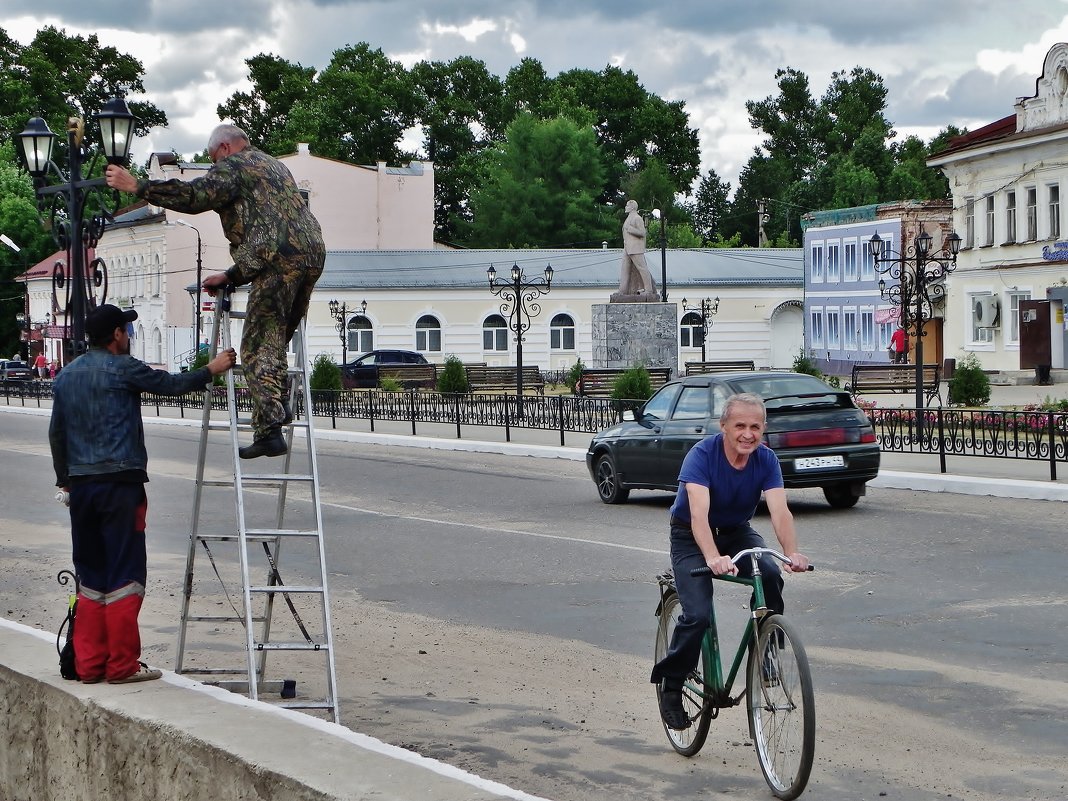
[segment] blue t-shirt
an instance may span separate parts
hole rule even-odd
[[[745,467],[739,471],[730,464],[724,451],[723,433],[699,441],[686,455],[679,474],[679,490],[671,511],[671,517],[691,522],[688,497],[683,483],[692,483],[707,487],[710,491],[709,525],[713,528],[738,526],[746,524],[751,520],[763,491],[784,486],[781,470],[777,457],[770,448],[762,444],[751,454]]]

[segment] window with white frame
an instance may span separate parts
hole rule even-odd
[[[812,243],[810,250],[810,280],[814,283],[822,283],[824,280],[824,245],[822,241],[817,243]]]
[[[1025,209],[1027,232],[1027,241],[1034,241],[1038,239],[1037,230],[1037,191],[1036,187],[1027,187]]]
[[[680,347],[701,347],[704,333],[701,316],[695,312],[689,312],[684,315],[680,322]]]
[[[985,211],[985,243],[988,247],[994,244],[995,206],[993,195],[989,195],[984,199]]]
[[[824,348],[824,322],[823,307],[810,309],[809,342],[811,349]]]
[[[964,248],[972,248],[975,244],[975,237],[974,239],[975,229],[974,219],[975,213],[975,206],[974,199],[970,198],[965,198],[965,225]]]
[[[863,241],[861,248],[861,281],[873,281],[875,277],[874,258],[869,248],[868,244],[869,238]]]
[[[858,281],[857,240],[845,241],[843,247],[843,281]]]
[[[826,278],[827,282],[839,283],[841,280],[841,265],[840,260],[841,246],[838,240],[832,242],[828,242],[826,248]]]
[[[1060,221],[1059,185],[1052,184],[1047,187],[1048,195],[1049,239],[1056,239],[1060,237],[1060,229],[1061,231]]]
[[[988,327],[980,327],[978,318],[976,314],[976,301],[982,298],[988,298],[992,295],[988,293],[973,293],[968,295],[969,305],[970,330],[971,344],[984,344],[993,342],[993,329]]]
[[[875,350],[875,334],[874,309],[870,307],[860,310],[860,344],[861,350],[870,352]]]
[[[570,315],[561,313],[554,316],[550,323],[550,350],[575,350],[575,324],[573,319]]]
[[[500,315],[495,314],[487,317],[483,324],[483,349],[487,351],[493,351],[508,352],[508,328],[505,319]]]
[[[1016,195],[1015,191],[1008,191],[1006,194],[1006,243],[1016,243],[1016,233],[1017,229],[1016,222]]]
[[[828,350],[837,350],[841,349],[841,314],[839,309],[829,309],[825,311],[826,331],[826,346]]]
[[[1001,326],[1006,335],[1005,344],[1019,345],[1020,336],[1020,307],[1021,301],[1028,300],[1032,297],[1030,291],[1017,291],[1007,291],[1001,317]]]
[[[440,321],[434,315],[423,315],[418,318],[415,327],[415,335],[416,351],[423,352],[440,353],[442,349],[442,334]]]
[[[857,313],[856,309],[850,309],[848,308],[843,310],[843,349],[846,351],[857,351],[859,330]]]
[[[365,353],[374,349],[373,327],[370,320],[364,315],[357,315],[350,318],[347,324],[347,349],[354,353]]]

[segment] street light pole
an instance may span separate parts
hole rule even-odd
[[[668,299],[667,290],[666,255],[666,214],[658,208],[653,208],[652,213],[653,217],[659,221],[659,244],[661,252],[662,269],[661,292],[661,299],[664,304]]]
[[[934,306],[944,301],[946,293],[944,280],[946,275],[954,270],[962,239],[954,231],[949,234],[941,253],[931,254],[932,237],[923,229],[913,243],[899,252],[883,248],[883,241],[877,232],[868,242],[869,252],[873,258],[876,272],[889,276],[894,283],[888,284],[883,277],[879,282],[880,296],[899,308],[900,324],[907,334],[911,331],[915,338],[915,392],[917,440],[922,442],[924,397],[923,384],[925,323],[933,317]]]
[[[201,287],[202,277],[202,241],[200,232],[196,227],[184,220],[176,219],[173,224],[191,229],[196,233],[197,241],[196,278],[195,297],[196,301],[195,316],[195,333],[193,346],[195,351],[199,352],[201,332],[202,308],[202,291]]]
[[[516,335],[517,353],[517,412],[519,417],[524,417],[523,402],[523,344],[525,332],[530,328],[531,318],[536,316],[542,311],[537,300],[541,295],[549,292],[554,271],[550,264],[543,271],[543,277],[526,280],[521,268],[514,264],[510,272],[510,280],[497,279],[496,269],[491,265],[487,271],[487,276],[491,293],[502,300],[500,308],[501,314],[509,319],[509,328]]]
[[[69,118],[67,126],[68,148],[68,174],[64,174],[51,158],[56,136],[41,117],[30,118],[25,130],[18,136],[27,169],[33,179],[39,209],[42,213],[49,207],[49,226],[58,247],[66,251],[69,280],[59,268],[53,274],[53,291],[64,290],[66,302],[64,308],[72,327],[71,359],[86,350],[86,316],[90,308],[107,299],[107,272],[105,263],[98,257],[86,265],[87,252],[95,247],[106,225],[118,208],[119,194],[114,192],[109,205],[100,192],[107,185],[104,177],[83,179],[83,161],[87,154],[83,147],[84,121],[79,117]],[[121,98],[113,98],[94,116],[99,124],[103,152],[108,163],[125,165],[128,160],[135,118]],[[61,180],[57,185],[47,185],[49,171]],[[91,206],[95,211],[87,221],[85,217]],[[86,172],[92,173],[95,158]]]
[[[683,310],[689,312],[700,312],[702,324],[701,359],[702,362],[706,361],[706,342],[709,328],[712,324],[711,317],[715,316],[718,312],[720,299],[717,295],[713,300],[706,298],[701,301],[700,305],[691,307],[687,305],[687,299],[684,297],[682,301]]]
[[[328,304],[331,316],[336,320],[336,329],[341,339],[343,349],[342,362],[342,367],[347,363],[347,314],[348,316],[347,302],[343,302],[339,303],[336,299],[331,299]]]

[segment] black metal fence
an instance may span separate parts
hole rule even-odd
[[[453,425],[459,439],[465,426],[502,427],[508,442],[513,429],[558,430],[562,446],[565,433],[595,433],[621,420],[624,409],[639,407],[640,402],[564,395],[524,396],[521,415],[515,394],[445,394],[423,391],[392,392],[343,390],[312,392],[314,416],[330,419],[335,428],[338,419],[368,419],[372,432],[377,421],[408,422],[414,436],[420,423]],[[1051,481],[1057,478],[1057,462],[1068,462],[1068,413],[1039,410],[968,410],[952,409],[874,408],[866,410],[883,452],[938,455],[941,472],[947,472],[946,457],[983,457],[1047,462]],[[0,391],[8,404],[37,405],[51,399],[51,381],[2,381]],[[157,409],[177,408],[183,418],[186,410],[201,410],[203,393],[173,397],[144,394],[143,405]],[[225,390],[217,387],[212,391],[212,409],[226,410]],[[252,406],[246,391],[237,390],[238,409],[248,413]],[[922,437],[916,437],[916,414],[923,414]]]

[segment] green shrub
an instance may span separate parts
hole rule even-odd
[[[805,353],[802,348],[798,353],[793,362],[793,371],[813,376],[819,378],[823,378],[822,372],[817,368],[813,362]]]
[[[646,400],[652,396],[653,392],[648,371],[644,366],[639,364],[625,371],[614,382],[611,397],[615,399],[627,399]]]
[[[469,386],[465,370],[461,359],[453,354],[445,357],[444,367],[439,373],[437,383],[437,391],[444,394],[469,392]]]
[[[199,349],[189,365],[189,370],[193,371],[206,366],[210,360],[210,354],[208,349]],[[225,379],[223,375],[215,375],[212,380],[213,386],[225,386]]]
[[[965,406],[985,406],[989,401],[991,393],[989,377],[984,373],[978,357],[975,353],[968,353],[957,365],[953,376],[949,382],[949,404]]]
[[[576,393],[576,388],[578,383],[581,378],[581,372],[585,365],[582,362],[580,357],[573,366],[568,371],[565,378],[565,382],[572,394]]]
[[[385,392],[403,392],[404,388],[400,381],[392,377],[387,377],[380,379],[378,389]]]
[[[314,358],[312,373],[309,379],[310,390],[342,390],[341,370],[333,360],[331,354],[322,353]]]

